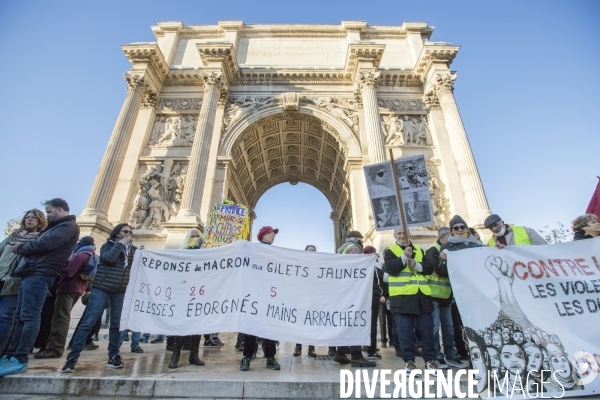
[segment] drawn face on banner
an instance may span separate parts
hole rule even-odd
[[[507,343],[510,339],[511,337],[509,328],[505,327],[503,328],[502,329],[502,338],[504,343]]]
[[[565,354],[557,345],[550,344],[546,347],[549,355],[549,365],[553,375],[556,371],[556,375],[564,379],[567,379],[571,377],[571,365]]]
[[[493,378],[494,374],[494,370],[499,378],[501,371],[501,363],[499,351],[494,347],[488,347],[487,350],[490,362],[490,366],[491,366],[490,370],[491,374],[490,374]]]
[[[475,378],[477,381],[477,392],[479,393],[486,389],[487,385],[487,378],[488,372],[487,363],[485,357],[485,353],[483,353],[477,343],[468,339],[469,352],[471,359],[472,364],[474,369],[479,371]]]
[[[538,347],[540,344],[540,340],[538,335],[534,333],[534,334],[531,335],[533,341]]]
[[[502,347],[501,354],[501,359],[503,367],[508,370],[510,374],[515,375],[518,373],[522,376],[526,369],[526,356],[523,350],[516,344],[507,344]]]
[[[539,347],[532,343],[527,343],[524,347],[525,353],[526,351],[528,361],[527,368],[527,372],[535,371],[539,372],[541,368],[543,359],[542,358],[542,353]]]
[[[489,333],[485,333],[484,336],[484,340],[487,346],[492,345],[491,336]]]
[[[517,330],[518,331],[514,331],[512,336],[513,338],[513,339],[517,344],[522,345],[524,341],[524,337],[522,332]]]
[[[532,336],[530,331],[529,330],[525,330],[523,334],[524,334],[524,338],[526,342],[531,342],[532,340]]]
[[[495,333],[492,337],[492,345],[493,345],[498,348],[501,348],[503,343],[501,335],[499,333]]]

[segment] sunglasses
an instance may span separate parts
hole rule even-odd
[[[130,230],[122,230],[121,232],[127,235],[128,234],[132,234],[132,231]]]
[[[460,225],[456,226],[456,225],[452,228],[455,232],[456,231],[466,230],[467,227],[464,225]]]

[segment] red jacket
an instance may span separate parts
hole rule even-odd
[[[91,256],[86,252],[80,252],[71,257],[59,281],[56,293],[59,294],[76,294],[83,295],[88,285],[88,281],[83,280],[79,276],[79,270],[86,266]]]

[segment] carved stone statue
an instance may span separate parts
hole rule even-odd
[[[146,172],[142,176],[139,185],[139,189],[134,202],[132,210],[130,213],[130,223],[134,229],[144,229],[153,230],[162,228],[162,223],[168,221],[170,217],[178,214],[180,208],[181,198],[185,183],[187,168],[178,163],[173,166],[173,160],[166,160],[162,166],[150,166]]]
[[[252,112],[271,104],[277,103],[277,98],[269,96],[251,96],[247,95],[245,96],[241,96],[237,98],[230,98],[223,117],[223,132],[226,132],[232,125]]]
[[[401,127],[405,145],[411,145],[415,143],[415,128],[413,124],[413,121],[408,117],[410,116],[405,115],[403,120],[402,123],[402,127]]]
[[[433,230],[437,229],[443,226],[446,220],[446,206],[445,208],[446,199],[441,195],[439,182],[435,176],[433,172],[432,167],[427,167],[428,180],[429,186],[429,191],[431,198],[432,202],[432,211],[435,221],[434,225],[427,226],[428,229]]]
[[[183,115],[175,116],[157,115],[155,121],[153,129],[148,144],[153,147],[192,146],[193,140],[198,117],[194,115]]]
[[[358,132],[358,116],[356,111],[356,107],[351,100],[341,99],[333,97],[322,97],[314,100],[314,104],[325,109],[334,116],[340,119],[350,127],[353,131]]]
[[[401,146],[404,142],[402,134],[402,123],[397,114],[393,114],[388,117],[382,116],[382,125],[383,129],[386,134],[386,144],[394,146]]]
[[[413,117],[412,122],[413,120],[414,132],[415,144],[422,146],[426,146],[429,145],[429,141],[430,133],[426,120],[425,115],[420,117]]]

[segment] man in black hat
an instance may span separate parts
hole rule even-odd
[[[376,363],[364,357],[361,350],[361,346],[339,346],[336,351],[334,361],[341,364],[351,364],[352,367],[375,367]],[[336,253],[341,254],[364,254],[362,239],[363,235],[358,231],[353,230],[348,233],[346,240],[337,250]],[[351,359],[347,358],[346,353],[351,353]]]
[[[513,225],[509,225],[504,222],[499,215],[493,214],[488,216],[484,222],[484,227],[492,231],[493,235],[488,242],[488,246],[495,246],[500,249],[512,245],[542,245],[548,243],[533,229],[522,226]]]

